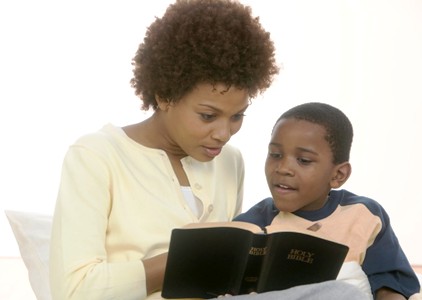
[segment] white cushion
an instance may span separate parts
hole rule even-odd
[[[48,264],[49,258],[49,247],[52,222],[52,216],[32,213],[13,211],[7,210],[5,213],[8,219],[18,244],[21,256],[28,271],[29,280],[32,288],[38,300],[51,300],[49,284],[49,268]]]

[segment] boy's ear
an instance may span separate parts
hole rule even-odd
[[[351,174],[351,164],[348,162],[343,162],[343,163],[336,165],[333,171],[333,175],[330,183],[332,188],[334,189],[339,188],[347,181]]]

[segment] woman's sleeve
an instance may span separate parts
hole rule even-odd
[[[50,252],[50,283],[53,299],[61,300],[72,299],[88,299],[92,300],[101,299],[146,299],[145,271],[141,260],[113,263],[108,262],[106,248],[106,236],[108,228],[108,217],[112,204],[112,197],[110,181],[110,171],[105,159],[98,154],[86,148],[78,146],[72,146],[65,157],[62,169],[62,174],[54,216]]]
[[[242,155],[240,151],[238,151],[238,166],[239,164],[238,173],[238,191],[237,196],[238,194],[236,205],[236,210],[234,216],[238,215],[242,212],[243,206],[244,188],[245,170],[244,160]]]

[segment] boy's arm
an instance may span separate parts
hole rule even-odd
[[[399,299],[406,299],[412,295],[420,291],[420,286],[417,277],[410,264],[392,228],[389,217],[385,210],[376,202],[369,202],[367,205],[371,212],[380,218],[382,223],[382,228],[374,242],[367,250],[365,256],[362,266],[363,270],[368,277],[375,299],[385,299],[380,296],[387,293],[383,290],[388,289],[390,292],[397,291],[398,295],[403,295],[404,298],[396,298]]]
[[[376,293],[376,295],[375,300],[406,300],[406,298],[402,295],[390,289],[386,288],[380,288]]]

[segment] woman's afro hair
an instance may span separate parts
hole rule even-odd
[[[240,89],[246,89],[250,98],[254,98],[270,86],[274,77],[279,71],[275,59],[275,47],[270,37],[270,33],[264,30],[259,21],[259,17],[253,17],[250,8],[232,0],[177,0],[174,4],[170,5],[162,18],[158,18],[148,27],[143,43],[140,44],[132,63],[134,67],[131,83],[136,95],[140,97],[143,102],[142,109],[147,110],[151,107],[157,109],[156,96],[169,102],[176,102],[199,83],[207,83],[211,84],[222,83],[229,87],[234,86]]]

